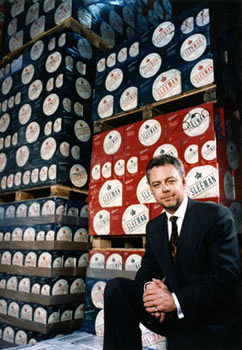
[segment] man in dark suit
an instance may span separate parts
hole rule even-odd
[[[240,268],[240,260],[237,236],[232,215],[228,208],[211,202],[201,202],[192,200],[186,196],[184,169],[182,162],[178,159],[168,155],[162,155],[151,160],[148,164],[146,174],[153,194],[156,200],[164,209],[163,213],[149,222],[147,226],[146,249],[141,266],[134,280],[118,278],[109,281],[104,291],[104,350],[142,350],[141,335],[139,324],[141,323],[151,330],[166,337],[168,350],[225,350],[239,349],[237,334],[238,318],[238,302],[236,290],[239,282]]]

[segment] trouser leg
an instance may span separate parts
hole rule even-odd
[[[121,278],[116,278],[109,281],[105,287],[104,296],[104,350],[142,350],[141,333],[139,327],[140,317],[140,313],[142,309],[142,293],[139,289],[136,283],[132,280]]]

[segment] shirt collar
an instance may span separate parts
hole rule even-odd
[[[166,216],[167,214],[168,220],[169,220],[171,216],[177,216],[178,218],[182,218],[182,219],[184,218],[187,207],[188,202],[188,198],[186,194],[185,193],[184,198],[182,202],[178,208],[175,212],[174,214],[171,214],[166,211]]]

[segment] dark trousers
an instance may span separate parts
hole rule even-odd
[[[216,337],[205,332],[203,334],[199,328],[199,334],[195,327],[186,324],[186,320],[179,320],[175,318],[161,324],[156,318],[148,314],[144,309],[142,300],[143,290],[141,290],[135,281],[123,278],[115,278],[107,283],[104,294],[104,345],[103,350],[142,350],[141,332],[139,326],[140,323],[152,331],[163,336],[167,337],[167,350],[241,350],[236,339],[229,337]],[[182,327],[178,326],[178,322],[182,323]]]

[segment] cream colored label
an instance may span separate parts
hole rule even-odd
[[[22,330],[18,330],[15,335],[15,343],[19,345],[24,345],[24,346],[26,345],[28,341],[28,337],[26,332]]]
[[[32,108],[30,104],[24,104],[20,109],[18,114],[18,118],[21,125],[22,125],[26,124],[29,120],[31,116],[32,112]]]
[[[52,295],[63,295],[68,294],[69,285],[68,284],[67,280],[63,279],[59,279],[53,286],[52,291]]]
[[[114,165],[114,173],[118,176],[123,176],[125,172],[125,163],[124,159],[120,159],[116,161]]]
[[[92,167],[91,174],[92,179],[95,180],[99,180],[101,177],[101,168],[100,164],[96,164],[96,165]]]
[[[140,203],[152,203],[156,202],[156,201],[151,191],[150,186],[146,177],[147,176],[143,176],[141,180],[139,181],[136,192],[136,195]]]
[[[105,95],[100,101],[98,105],[97,111],[100,118],[106,118],[112,115],[113,113],[114,97],[111,95]]]
[[[207,8],[202,9],[197,15],[196,18],[196,24],[200,27],[207,25],[210,21],[209,13],[209,9]]]
[[[43,231],[39,231],[36,236],[36,241],[44,241],[45,237],[45,232]]]
[[[43,103],[43,110],[45,115],[49,116],[54,114],[58,108],[60,100],[57,94],[53,93],[53,94],[48,95],[45,99]]]
[[[31,59],[35,61],[35,60],[39,59],[43,52],[44,48],[44,42],[41,40],[38,41],[33,45],[31,49],[30,54]]]
[[[88,240],[88,233],[86,229],[84,228],[79,228],[75,233],[73,239],[74,242],[87,242]]]
[[[56,142],[54,138],[53,137],[49,137],[42,143],[40,151],[41,157],[43,160],[47,160],[51,159],[54,154],[56,150]]]
[[[28,143],[32,143],[36,141],[37,141],[38,138],[40,133],[40,126],[37,122],[33,122],[29,124],[26,129],[26,139]]]
[[[0,132],[4,133],[7,130],[10,123],[10,115],[7,113],[6,113],[2,115],[0,119]]]
[[[136,108],[138,104],[138,91],[137,87],[133,86],[132,86],[123,91],[123,92],[120,98],[120,106],[123,111],[127,111]]]
[[[21,266],[23,266],[23,262],[24,258],[23,253],[19,251],[18,251],[15,253],[14,254],[12,258],[12,265]]]
[[[9,205],[6,209],[6,210],[5,214],[6,218],[11,218],[15,217],[15,206],[13,205]]]
[[[21,183],[21,179],[22,175],[21,172],[17,172],[14,177],[14,184],[15,186],[19,186]]]
[[[101,58],[97,63],[97,72],[100,72],[98,73],[105,71],[106,65],[106,60],[105,58]]]
[[[30,291],[30,278],[26,277],[24,279],[23,277],[19,283],[18,288],[18,290],[21,292],[29,293]]]
[[[14,241],[22,241],[23,230],[19,227],[17,227],[12,231],[11,240]]]
[[[50,253],[46,252],[42,253],[41,253],[38,260],[38,267],[43,267],[50,268],[52,263],[52,257]]]
[[[48,172],[48,178],[51,180],[55,180],[56,178],[57,172],[57,168],[56,164],[53,164],[49,167]]]
[[[12,17],[16,17],[17,16],[23,12],[24,12],[25,0],[16,0],[11,7],[11,15]]]
[[[161,73],[155,80],[152,87],[152,94],[155,101],[158,101],[175,95],[180,94],[182,89],[181,86],[181,72],[175,69],[171,69],[171,70]]]
[[[142,343],[143,345],[148,347],[151,346],[155,348],[165,349],[165,338],[162,336],[153,332],[145,327],[144,325],[140,323],[140,327],[142,336]],[[160,346],[161,344],[161,348]]]
[[[11,143],[11,135],[7,135],[4,141],[4,144],[5,148],[9,148]]]
[[[48,200],[43,204],[42,208],[41,213],[41,215],[54,215],[55,213],[55,201],[53,200]]]
[[[120,86],[123,80],[124,75],[122,70],[118,68],[116,68],[109,72],[109,73],[106,78],[105,85],[106,89],[110,92],[117,90]]]
[[[40,294],[40,284],[38,283],[34,283],[31,290],[31,293],[36,294]]]
[[[213,83],[215,79],[214,76],[214,66],[213,59],[205,59],[200,61],[193,67],[193,68],[190,75],[190,80],[193,86],[197,87],[197,88]]]
[[[138,271],[141,266],[141,262],[142,258],[141,255],[136,254],[132,254],[130,255],[129,255],[125,262],[125,270],[132,271]]]
[[[36,202],[34,202],[30,205],[28,213],[29,217],[30,217],[40,216],[40,203]]]
[[[34,100],[35,100],[39,97],[41,93],[43,88],[43,84],[41,80],[38,79],[36,80],[32,83],[31,84],[29,87],[28,94],[29,99],[33,101]]]
[[[70,170],[70,179],[73,185],[77,187],[82,187],[87,183],[88,177],[86,169],[81,165],[77,164],[74,164]]]
[[[97,315],[95,322],[95,327],[96,335],[99,336],[104,336],[104,313],[103,308],[102,311],[101,309]]]
[[[33,309],[30,305],[27,304],[23,305],[23,306],[21,310],[20,318],[23,319],[27,320],[32,321],[33,313]]]
[[[101,188],[99,194],[99,200],[100,206],[104,208],[105,207],[122,206],[123,198],[123,185],[120,181],[115,179],[116,180],[110,180],[105,182]]]
[[[187,34],[191,33],[194,29],[194,17],[189,17],[185,19],[182,23],[181,27],[181,31],[183,34]]]
[[[17,207],[16,213],[16,217],[26,217],[27,215],[27,205],[23,203],[21,204]]]
[[[106,283],[102,281],[97,281],[93,286],[91,292],[91,299],[95,307],[102,309],[104,306],[104,292],[106,285]]]
[[[138,57],[139,51],[139,42],[137,41],[138,42],[134,42],[129,48],[129,56],[132,58],[136,57],[137,55]]]
[[[56,11],[54,16],[54,20],[56,24],[57,25],[58,25],[64,21],[68,18],[71,17],[72,13],[72,0],[66,0],[62,2],[61,3],[58,7]]]
[[[41,324],[46,324],[47,322],[47,311],[42,307],[37,307],[34,312],[34,322],[43,323]]]
[[[111,67],[115,66],[116,62],[116,53],[111,53],[107,58],[106,64],[107,62],[107,67],[111,68]]]
[[[56,237],[57,241],[72,241],[72,231],[70,227],[66,226],[62,227],[58,230]]]
[[[52,313],[48,318],[47,323],[50,324],[58,323],[59,321],[59,311],[56,311]]]
[[[9,48],[10,52],[12,52],[18,49],[23,45],[24,32],[25,31],[21,30],[12,35],[9,41]]]
[[[74,320],[77,319],[83,319],[83,312],[84,304],[79,304],[74,313]]]
[[[49,78],[46,84],[46,89],[49,93],[52,89],[53,91],[54,85],[54,78],[52,77],[53,78]]]
[[[45,68],[48,73],[52,73],[56,71],[59,67],[62,61],[62,56],[60,52],[56,51],[56,52],[51,53],[47,58],[45,66]]]
[[[103,143],[103,148],[106,154],[110,155],[116,153],[119,149],[121,145],[122,141],[122,139],[121,135],[118,130],[111,130],[106,136]]]
[[[25,185],[29,184],[30,180],[30,171],[28,170],[24,172],[23,177],[23,182]]]
[[[44,0],[43,7],[44,12],[46,12],[46,13],[54,9],[55,7],[55,0]]]
[[[213,160],[215,160],[217,156],[216,147],[216,141],[212,140],[208,140],[210,141],[205,142],[202,147],[201,150],[201,154],[204,159],[208,161]]]
[[[14,175],[12,174],[10,174],[7,179],[7,184],[8,188],[12,188],[13,186]]]
[[[159,146],[155,151],[153,155],[153,157],[160,156],[158,155],[168,154],[173,156],[177,158],[178,156],[178,152],[175,146],[171,144],[164,144],[160,146]]]
[[[62,120],[61,118],[57,118],[54,123],[53,126],[53,128],[54,132],[58,133],[59,132],[62,130]]]
[[[122,217],[122,226],[125,233],[126,234],[144,234],[146,231],[146,224],[148,223],[149,219],[149,211],[147,207],[145,205],[141,204],[136,204],[138,205],[132,205],[128,207],[127,208],[124,213]]]
[[[86,74],[86,64],[81,61],[77,61],[79,62],[76,62],[76,68],[79,74],[84,75]]]
[[[84,281],[82,278],[79,278],[75,279],[72,283],[70,287],[70,292],[71,294],[78,293],[84,293],[85,290],[85,286]]]
[[[163,47],[167,45],[173,38],[175,34],[175,27],[173,23],[168,21],[162,23],[158,26],[156,28],[154,31],[152,38],[152,42],[154,46],[159,47]]]
[[[159,54],[155,53],[150,53],[143,59],[139,67],[139,71],[140,75],[144,78],[150,78],[154,76],[159,70],[161,66],[162,62],[161,56]]]
[[[138,157],[134,156],[130,158],[129,158],[127,162],[127,167],[126,165],[128,173],[132,174],[136,174],[138,171]]]
[[[79,161],[77,160],[81,160],[80,159],[81,150],[79,146],[75,145],[71,148],[71,154],[74,160]]]
[[[69,157],[70,151],[70,147],[69,143],[65,142],[62,142],[60,145],[60,151],[61,155],[65,157]]]
[[[45,237],[46,241],[54,241],[55,239],[55,231],[53,230],[48,230],[48,232],[46,234],[46,239]]]
[[[81,77],[76,79],[75,85],[76,91],[81,98],[85,99],[89,99],[91,97],[92,93],[92,91],[90,83],[84,78]]]
[[[77,264],[77,267],[87,267],[88,265],[88,253],[83,253],[80,257]],[[86,236],[87,238],[89,237],[87,236]]]
[[[75,123],[74,128],[75,136],[76,136],[78,140],[82,142],[86,142],[90,140],[91,136],[91,130],[88,124],[88,123],[83,120],[79,120]]]
[[[117,60],[121,63],[125,62],[127,60],[128,50],[127,52],[127,47],[123,47],[123,48],[119,50],[117,57]]]
[[[48,170],[47,166],[43,166],[40,170],[40,179],[42,182],[47,180]]]
[[[207,45],[207,41],[206,37],[202,34],[198,33],[196,33],[186,39],[183,43],[180,50],[180,54],[183,59],[184,60],[188,62],[193,61],[200,57],[203,54],[206,49]]]
[[[15,302],[10,302],[10,304],[8,306],[8,315],[13,317],[18,318],[19,316],[19,305]]]
[[[160,124],[157,120],[153,119],[151,119],[149,120],[144,122],[141,126],[139,130],[138,137],[141,144],[145,146],[150,146],[155,144],[159,139],[162,133],[162,128]]]
[[[110,234],[110,214],[108,211],[104,210],[100,210],[94,215],[93,222],[93,228],[97,235],[106,235]]]
[[[200,198],[204,198],[219,197],[219,188],[218,175],[218,171],[215,167],[208,165],[200,166],[192,168],[188,173],[186,177],[186,191],[189,197],[195,199]]]
[[[187,135],[190,137],[198,136],[203,134],[207,131],[209,127],[211,122],[211,118],[209,113],[205,108],[201,108],[200,107],[192,109],[185,115],[185,116],[183,120],[183,125],[182,126],[185,133]]]
[[[112,164],[111,162],[108,162],[104,163],[104,164],[101,169],[102,176],[105,178],[110,178],[112,173]]]
[[[18,287],[18,281],[16,276],[12,276],[7,280],[7,284],[6,286],[8,290],[12,290],[16,291]]]
[[[0,172],[1,172],[5,169],[7,162],[7,158],[5,154],[6,153],[0,153]]]
[[[30,35],[31,39],[33,39],[45,31],[45,26],[46,18],[45,16],[41,16],[32,23],[30,30]]]
[[[56,45],[56,38],[54,37],[55,38],[51,38],[48,43],[48,50],[51,51],[55,49]]]
[[[122,256],[120,254],[114,253],[107,258],[106,263],[106,269],[121,270],[122,270],[123,266]]]
[[[22,83],[25,84],[29,84],[33,77],[35,72],[35,69],[33,65],[31,64],[27,66],[22,70],[21,79]]]
[[[29,158],[29,148],[25,145],[21,147],[17,150],[16,155],[16,162],[19,167],[23,167],[27,162]]]
[[[82,104],[79,102],[75,102],[74,105],[74,110],[76,114],[80,117],[82,117],[84,114],[84,108],[83,104]]]
[[[25,260],[25,266],[34,267],[36,267],[37,260],[37,256],[35,252],[30,252],[26,255]]]
[[[34,241],[35,239],[35,229],[33,227],[29,227],[25,229],[23,236],[23,240],[26,241]]]
[[[189,164],[193,164],[197,163],[199,159],[198,146],[197,144],[193,144],[191,145],[190,145],[185,149],[184,156],[185,161]]]

